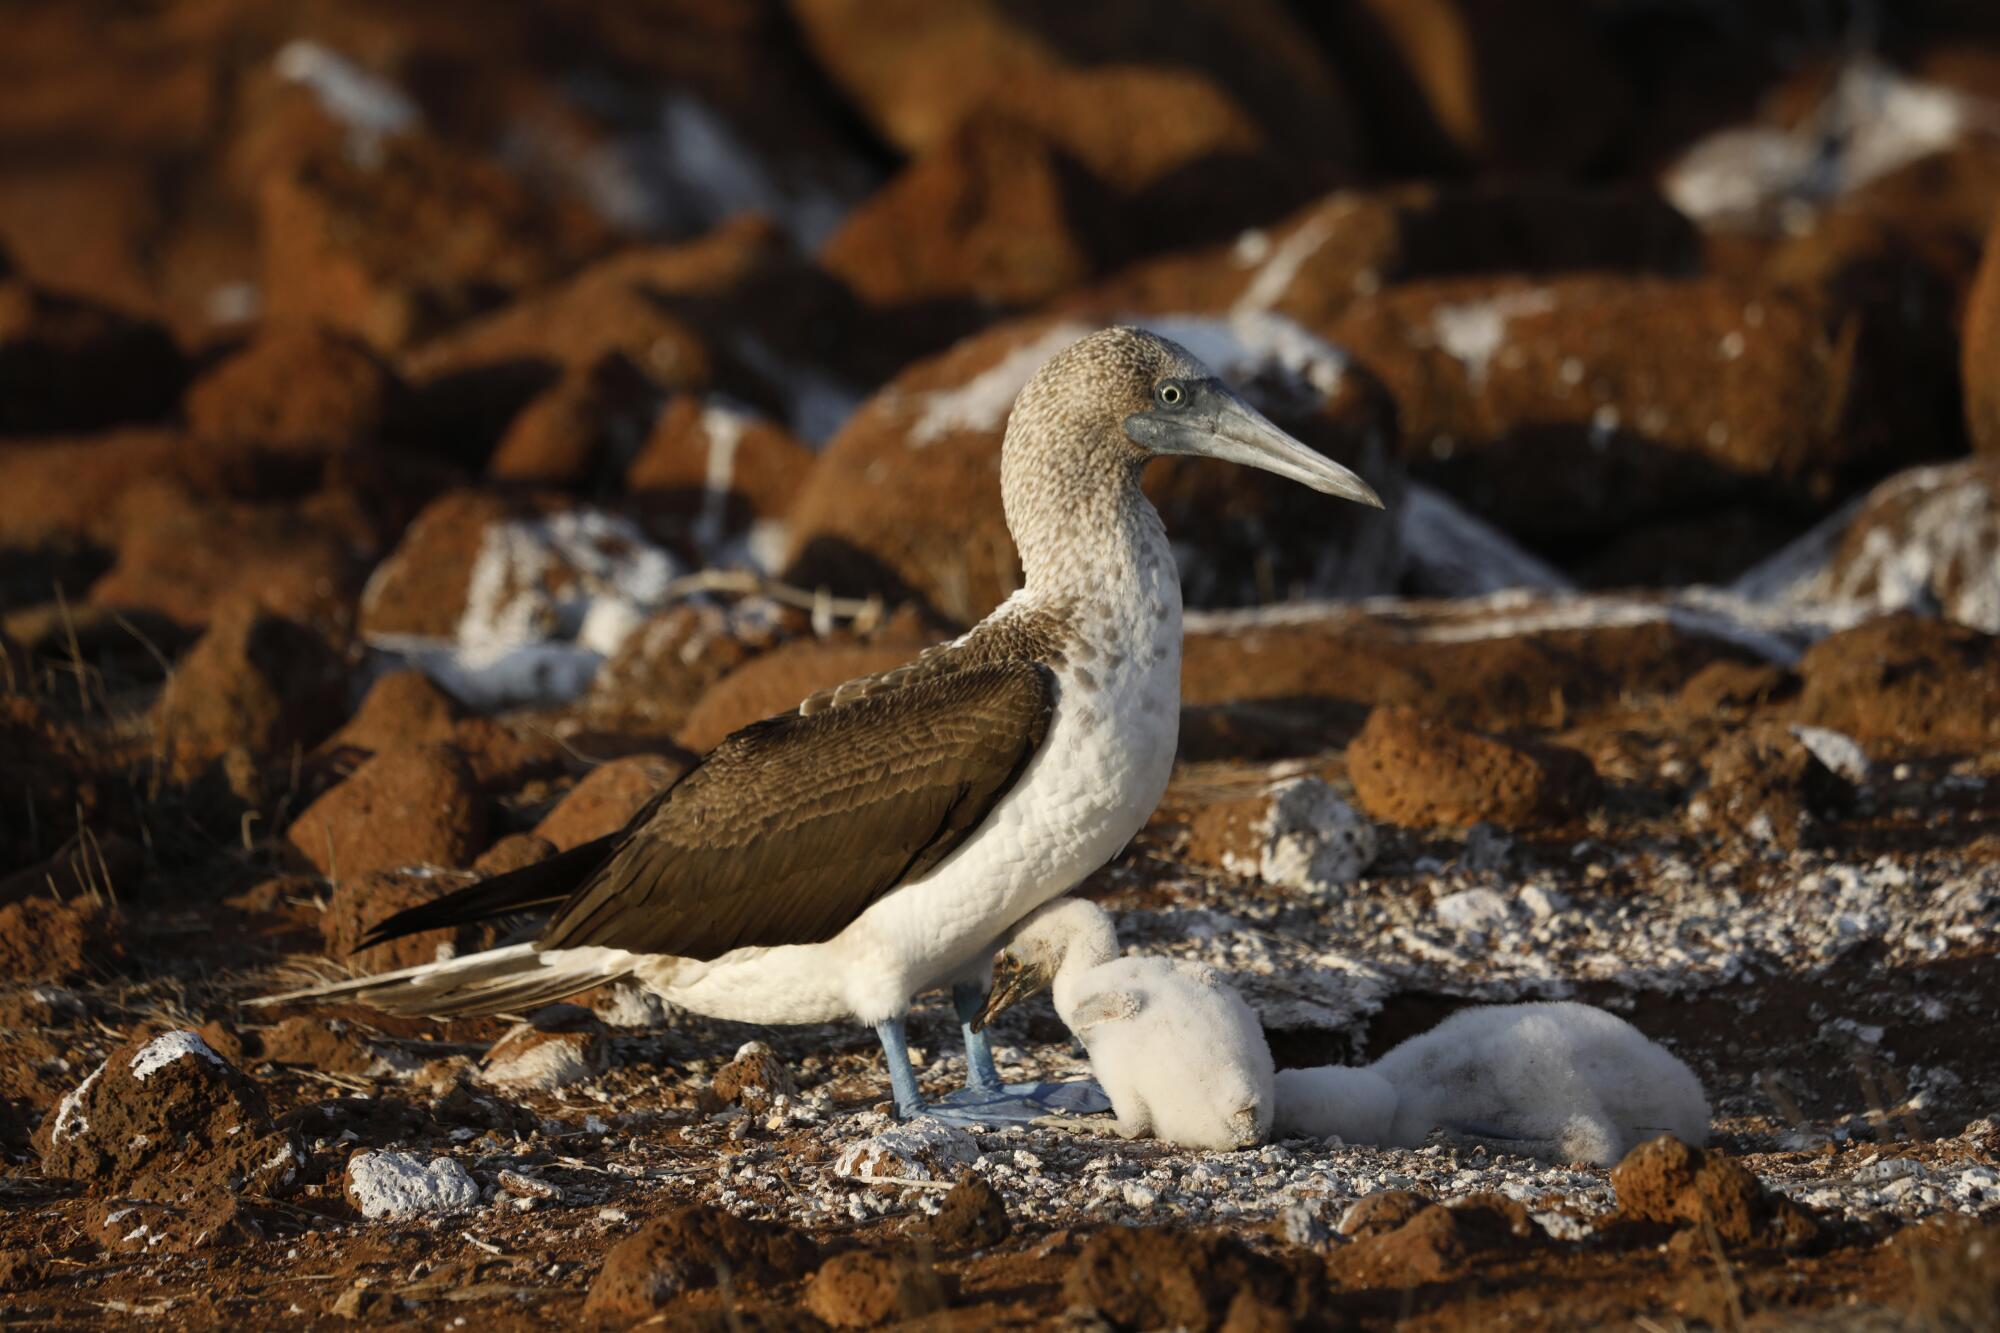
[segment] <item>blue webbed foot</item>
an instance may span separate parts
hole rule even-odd
[[[1071,1082],[1000,1084],[984,1089],[970,1087],[930,1104],[925,1113],[950,1123],[969,1126],[995,1126],[1032,1123],[1047,1117],[1078,1117],[1111,1111],[1111,1102],[1094,1080]]]

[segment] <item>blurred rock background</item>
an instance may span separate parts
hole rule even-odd
[[[1771,641],[1689,630],[1688,591],[1776,634],[1781,673],[1807,641],[1885,611],[1951,624],[1950,677],[1991,675],[2000,590],[2000,17],[1984,3],[1726,5],[1695,0],[1195,0],[1082,6],[1017,0],[667,0],[499,5],[169,0],[146,4],[15,2],[0,51],[0,861],[7,902],[79,883],[124,897],[312,872],[340,884],[417,862],[464,870],[495,844],[529,858],[606,828],[721,734],[832,680],[897,661],[989,611],[1018,580],[994,481],[1011,396],[1048,352],[1108,320],[1142,320],[1187,343],[1302,438],[1361,469],[1393,503],[1386,516],[1339,512],[1271,477],[1195,463],[1157,465],[1147,482],[1178,544],[1191,606],[1222,611],[1328,598],[1469,598],[1478,638],[1356,614],[1195,622],[1189,650],[1189,757],[1264,758],[1344,745],[1376,703],[1493,730],[1565,728],[1597,702],[1672,694],[1716,658],[1772,657]],[[624,755],[646,763],[556,838],[543,819],[576,778]],[[1496,605],[1568,607],[1567,647]],[[1977,709],[1951,736],[1991,737]]]
[[[700,1328],[858,1326],[958,1303],[962,1326],[1219,1327],[1743,1327],[1818,1317],[1870,1327],[1994,1328],[2000,1052],[2000,4],[1972,0],[4,0],[0,34],[0,1291],[25,1320],[252,1328],[339,1316],[518,1326],[617,1317]],[[1018,583],[996,477],[1011,400],[1049,353],[1109,321],[1140,321],[1186,344],[1291,432],[1363,472],[1390,504],[1377,515],[1240,468],[1164,459],[1148,473],[1188,594],[1179,765],[1161,810],[1082,891],[1116,912],[1125,943],[1220,968],[1258,1012],[1281,1065],[1370,1057],[1468,1001],[1577,997],[1624,1012],[1700,1071],[1716,1110],[1711,1156],[1643,1149],[1611,1178],[1458,1148],[1403,1153],[1297,1142],[1225,1156],[1051,1133],[922,1163],[887,1150],[875,1043],[851,1026],[750,1031],[604,987],[516,1023],[246,1008],[250,996],[498,944],[520,921],[437,931],[350,953],[382,916],[612,832],[726,734],[835,682],[898,664],[985,614]],[[1009,1077],[1080,1073],[1064,1028],[1027,1007],[1001,1021]],[[933,997],[914,1016],[926,1080],[956,1084],[957,1019]],[[883,1151],[914,1193],[841,1165]]]

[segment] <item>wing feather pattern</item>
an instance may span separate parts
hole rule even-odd
[[[562,907],[537,944],[541,950],[594,946],[707,960],[739,947],[815,943],[831,939],[884,894],[932,869],[962,843],[1013,785],[1046,736],[1054,701],[1054,676],[1037,661],[1010,659],[925,675],[894,688],[807,714],[788,714],[753,725],[727,738],[628,834],[620,847]]]

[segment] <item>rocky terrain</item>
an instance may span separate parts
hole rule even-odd
[[[1992,1329],[2000,1307],[2000,26],[1980,3],[1710,5],[1699,0],[1175,0],[1083,6],[991,0],[673,0],[520,5],[27,0],[7,7],[0,77],[0,1323],[37,1326],[754,1327]],[[997,454],[1012,396],[1052,350],[1111,321],[1141,322],[1185,343],[1297,436],[1364,473],[1390,507],[1363,514],[1266,475],[1171,459],[1146,478],[1176,544],[1189,604],[1179,765],[1168,798],[1135,843],[1085,885],[1135,947],[1211,962],[1256,1008],[1281,1067],[1371,1059],[1468,1002],[1566,996],[1611,1008],[1692,1065],[1716,1113],[1706,1149],[1656,1139],[1608,1171],[1443,1140],[1409,1151],[1292,1139],[1226,1155],[1118,1139],[1093,1121],[975,1133],[889,1119],[879,1049],[858,1027],[759,1030],[693,1018],[622,987],[509,1018],[446,1023],[245,1002],[286,987],[490,946],[520,922],[352,947],[382,915],[609,832],[725,734],[831,683],[902,662],[998,604],[1020,577],[998,504]],[[1009,1077],[1081,1075],[1081,1056],[1043,1001],[1002,1016],[997,1054]],[[925,1084],[961,1081],[954,1020],[933,995],[911,1025]]]

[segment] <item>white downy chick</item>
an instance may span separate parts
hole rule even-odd
[[[1276,1123],[1279,1132],[1326,1136],[1396,1147],[1420,1147],[1434,1128],[1460,1138],[1502,1141],[1532,1154],[1610,1166],[1643,1141],[1665,1131],[1696,1147],[1708,1139],[1709,1105],[1698,1079],[1683,1062],[1621,1018],[1586,1004],[1555,1002],[1470,1007],[1452,1015],[1430,1031],[1404,1042],[1364,1070],[1319,1069],[1279,1075]],[[1394,1113],[1376,1140],[1349,1137],[1379,1119],[1379,1086],[1353,1076],[1372,1074],[1394,1093]]]
[[[1269,1131],[1273,1105],[1273,1062],[1258,1019],[1213,967],[1154,957],[1121,957],[1110,917],[1088,900],[1064,897],[1042,907],[1018,925],[1001,949],[993,988],[975,1026],[1045,986],[1051,986],[1057,1014],[1086,1047],[1095,1075],[1114,1106],[1117,1132],[1123,1137],[1152,1136],[1183,1146],[1227,1151],[1263,1142]]]
[[[1396,1089],[1372,1069],[1331,1066],[1279,1070],[1274,1077],[1274,1131],[1280,1135],[1298,1135],[1319,1138],[1338,1138],[1347,1145],[1384,1145],[1387,1141],[1398,1103]]]

